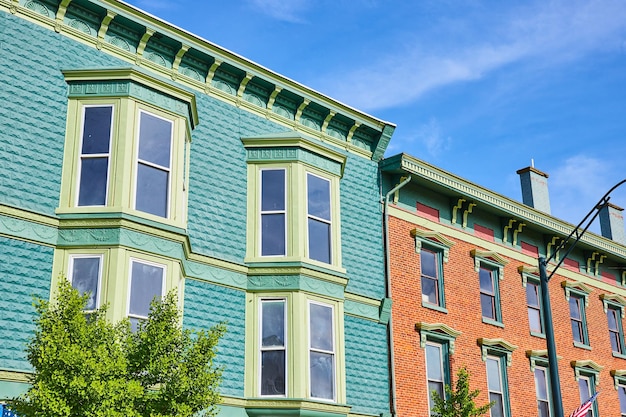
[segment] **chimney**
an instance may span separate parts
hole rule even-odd
[[[532,166],[517,170],[517,173],[520,177],[522,192],[522,197],[523,203],[545,213],[550,214],[550,208],[547,179],[549,174],[541,172]]]
[[[623,215],[622,214],[623,208],[617,206],[609,203],[599,211],[601,231],[602,236],[611,239],[616,242],[622,244],[626,244],[626,240]]]

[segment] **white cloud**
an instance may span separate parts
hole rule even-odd
[[[293,23],[303,23],[304,19],[302,16],[303,12],[309,7],[309,0],[250,0],[250,4],[263,13],[275,19]]]
[[[573,224],[578,224],[594,206],[618,181],[613,177],[619,173],[623,174],[623,169],[617,169],[608,161],[584,155],[576,155],[565,160],[563,164],[559,166],[550,173],[549,182],[549,188],[552,214]],[[626,184],[610,194],[611,202],[624,208],[626,201]],[[599,223],[595,221],[591,230],[599,234]]]
[[[576,60],[594,51],[607,49],[620,50],[626,25],[626,2],[619,0],[558,0],[550,2],[540,2],[536,6],[509,10],[507,15],[497,14],[486,21],[464,22],[468,28],[467,39],[474,39],[477,32],[481,34],[481,40],[463,43],[463,36],[457,33],[454,40],[440,39],[419,40],[420,32],[415,32],[415,42],[404,42],[403,47],[393,49],[376,57],[374,66],[370,60],[363,68],[344,72],[342,77],[332,73],[328,79],[320,82],[325,91],[357,107],[369,110],[392,107],[414,101],[425,93],[436,88],[455,83],[479,79],[490,72],[510,64],[525,60],[548,65]]]

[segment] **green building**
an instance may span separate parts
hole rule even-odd
[[[30,368],[23,350],[33,331],[33,296],[47,298],[59,279],[69,279],[78,290],[91,292],[90,309],[108,303],[111,321],[129,317],[134,325],[146,317],[150,299],[172,290],[179,291],[185,327],[203,329],[227,319],[229,331],[219,344],[218,363],[224,367],[220,416],[377,416],[389,414],[388,318],[382,242],[382,210],[377,168],[395,126],[369,116],[121,2],[110,0],[0,0],[0,290],[0,402],[26,390]]]

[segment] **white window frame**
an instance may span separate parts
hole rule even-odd
[[[539,402],[546,403],[548,407],[548,417],[552,417],[552,407],[550,395],[550,386],[549,373],[548,375],[549,369],[545,366],[535,365],[535,371],[534,369],[533,374],[535,381],[535,385],[537,405],[539,412]],[[538,387],[536,381],[536,374],[537,370],[541,370],[543,374],[543,378],[546,388],[546,398],[539,398],[539,394]]]
[[[170,219],[171,209],[171,192],[172,172],[175,132],[176,126],[174,121],[167,118],[140,108],[137,113],[136,117],[137,129],[135,139],[134,182],[133,197],[133,209],[145,214],[161,218]],[[140,159],[139,154],[141,127],[141,113],[161,119],[169,123],[171,127],[170,132],[169,167],[166,168],[154,163]],[[139,166],[142,164],[166,172],[168,177],[166,195],[166,215],[163,217],[159,215],[137,209],[138,180]]]
[[[257,226],[258,228],[258,240],[259,256],[264,258],[279,257],[285,257],[287,254],[288,224],[288,203],[287,199],[288,189],[288,183],[287,179],[288,173],[286,167],[268,167],[266,168],[262,168],[258,170],[259,191],[258,200],[258,213],[259,213]],[[284,225],[285,233],[283,238],[284,240],[284,253],[276,255],[263,255],[263,240],[262,219],[264,214],[283,214],[285,223]],[[283,171],[284,179],[284,193],[283,198],[284,206],[284,210],[273,210],[263,211],[262,207],[263,185],[263,171]]]
[[[309,221],[310,219],[324,223],[329,226],[329,260],[328,265],[333,265],[334,261],[333,256],[334,245],[333,240],[333,185],[330,179],[314,173],[310,171],[305,171],[305,193],[306,201],[305,205],[306,209],[306,218],[305,227],[307,239],[307,257],[312,260],[326,264],[326,262],[317,260],[311,257],[311,240],[309,234]],[[308,209],[309,201],[308,197],[309,179],[309,175],[320,179],[328,183],[329,193],[329,198],[328,202],[330,211],[329,216],[329,221],[310,214]]]
[[[143,264],[161,268],[162,272],[161,281],[161,289],[160,294],[162,298],[165,294],[165,285],[167,270],[167,265],[149,261],[141,258],[130,257],[128,267],[128,285],[127,294],[126,313],[126,317],[130,318],[134,318],[140,320],[146,320],[149,316],[140,316],[135,314],[131,314],[130,311],[132,284],[133,277],[132,272],[133,263],[137,262]]]
[[[68,262],[68,279],[69,283],[73,286],[73,272],[74,260],[78,258],[99,258],[98,274],[97,283],[96,305],[95,309],[85,310],[85,312],[91,312],[97,310],[101,305],[100,301],[102,288],[102,274],[103,268],[104,258],[103,254],[70,254]]]
[[[501,413],[504,417],[508,415],[507,410],[507,396],[505,391],[506,385],[503,377],[507,369],[502,367],[503,361],[503,357],[500,357],[492,355],[488,355],[485,361],[485,365],[487,372],[487,390],[489,397],[493,393],[500,395],[501,399],[501,407],[502,405]],[[498,369],[498,380],[500,387],[500,391],[492,391],[490,388],[489,374],[487,364],[490,360],[496,362]],[[490,407],[490,416],[494,414],[492,414],[493,407]]]
[[[280,398],[287,397],[289,394],[288,390],[289,384],[288,378],[289,374],[288,345],[289,327],[287,311],[288,307],[288,302],[287,298],[281,297],[270,297],[266,298],[260,298],[258,305],[258,313],[259,321],[258,325],[259,333],[258,343],[259,349],[258,376],[259,374],[258,393],[259,397],[275,397]],[[269,395],[262,394],[262,361],[263,352],[268,351],[278,351],[282,349],[285,353],[284,376],[285,394]],[[263,348],[263,306],[264,302],[276,302],[281,300],[283,303],[284,327],[283,332],[284,345],[280,348],[273,347],[267,348]]]
[[[308,363],[308,394],[312,399],[329,402],[336,402],[337,396],[337,361],[336,342],[335,332],[337,324],[335,314],[335,305],[324,303],[312,300],[308,300],[307,304],[308,328],[308,353],[307,357]],[[332,399],[316,397],[313,396],[311,392],[312,380],[311,382],[312,376],[310,359],[312,351],[314,352],[332,355],[332,384],[333,394]],[[311,324],[311,305],[319,305],[330,309],[331,313],[331,323],[332,351],[328,351],[314,348],[312,347]]]
[[[76,172],[76,193],[74,205],[76,207],[104,207],[108,205],[109,201],[109,190],[111,174],[112,153],[114,133],[114,129],[115,105],[103,103],[101,104],[81,104],[81,126],[79,136],[78,147],[77,151],[78,157],[78,162]],[[105,200],[103,205],[79,205],[81,188],[81,177],[84,157],[82,152],[85,126],[85,108],[94,108],[96,107],[111,107],[111,113],[109,139],[109,152],[106,154],[90,154],[84,159],[98,158],[107,157],[107,166],[105,196]]]
[[[431,380],[442,384],[442,390],[445,399],[446,374],[445,363],[444,355],[446,354],[446,350],[444,347],[444,343],[440,343],[431,341],[426,341],[424,349],[424,356],[426,375],[426,380],[427,400],[429,415],[431,415],[431,392],[429,384]],[[442,379],[440,381],[433,379],[431,379],[428,373],[428,356],[426,348],[428,345],[435,346],[439,351],[439,362],[440,371]]]
[[[580,399],[581,404],[586,401],[594,394],[596,390],[595,383],[595,377],[587,375],[580,375],[578,379],[578,388]],[[580,380],[587,380],[588,393],[584,393],[586,398],[582,398],[582,393],[580,390]],[[596,417],[595,408],[593,404],[585,416]]]

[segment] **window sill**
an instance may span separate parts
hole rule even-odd
[[[622,359],[626,359],[626,354],[621,353],[617,352],[612,352],[612,356],[618,358]]]
[[[63,208],[57,208],[56,213],[61,220],[81,220],[104,219],[109,220],[113,219],[117,220],[119,219],[128,220],[154,228],[158,228],[179,234],[187,234],[183,224],[172,220],[133,210],[125,210],[118,207],[76,207],[71,209]]]
[[[544,333],[540,333],[531,331],[530,333],[531,335],[532,336],[544,339],[546,338],[546,335]]]
[[[498,327],[504,328],[505,327],[504,324],[498,321],[491,319],[490,319],[483,317],[482,320],[483,323],[491,325]]]
[[[437,305],[424,302],[422,302],[422,307],[426,308],[440,312],[447,314],[448,312],[448,310],[444,307]]]
[[[592,350],[591,346],[590,346],[586,344],[574,341],[573,344],[576,347],[587,350]]]

